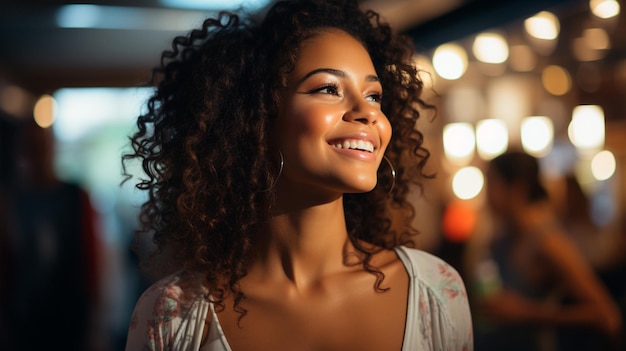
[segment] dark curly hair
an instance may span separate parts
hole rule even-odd
[[[396,165],[397,175],[392,193],[387,193],[393,180],[389,171],[380,170],[378,186],[369,193],[344,195],[346,219],[350,240],[363,255],[362,263],[365,269],[376,276],[375,288],[379,291],[384,274],[370,264],[371,257],[378,250],[411,243],[410,236],[417,232],[409,226],[392,231],[390,209],[400,210],[410,219],[413,215],[413,207],[406,199],[410,183],[419,184],[429,152],[423,146],[423,134],[414,127],[422,109],[434,108],[420,98],[423,86],[413,61],[412,41],[395,33],[373,11],[362,11],[355,0],[308,0],[304,1],[282,1],[271,7],[262,23],[252,19],[244,20],[236,14],[224,12],[217,17],[205,20],[201,28],[174,39],[172,49],[163,53],[160,67],[154,69],[151,82],[157,88],[147,103],[147,112],[138,118],[136,133],[129,138],[134,152],[123,155],[123,164],[135,159],[140,160],[145,175],[136,186],[147,191],[148,199],[139,213],[142,229],[136,235],[152,235],[160,253],[166,252],[175,269],[200,272],[214,302],[222,309],[224,296],[234,294],[236,306],[245,296],[237,284],[246,274],[246,259],[275,198],[272,188],[278,174],[275,158],[269,147],[268,133],[272,120],[276,118],[280,91],[285,88],[287,75],[293,67],[302,42],[326,29],[333,28],[343,30],[361,42],[370,54],[385,93],[381,107],[395,131],[385,155]]]

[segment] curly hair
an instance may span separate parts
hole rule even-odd
[[[362,263],[365,269],[376,276],[375,288],[379,291],[384,275],[369,263],[376,250],[407,244],[416,230],[409,227],[396,231],[391,229],[390,207],[406,211],[413,217],[413,206],[405,199],[411,182],[417,184],[430,153],[423,146],[423,134],[414,127],[423,108],[435,108],[421,99],[423,85],[412,59],[414,51],[411,40],[396,33],[373,12],[361,10],[355,0],[306,0],[302,1],[281,1],[272,7],[261,22],[225,12],[204,21],[202,27],[174,39],[171,50],[163,52],[160,66],[154,69],[150,83],[157,88],[147,102],[147,112],[138,118],[136,131],[130,138],[133,151],[123,156],[123,164],[134,159],[140,160],[145,176],[136,184],[137,188],[147,191],[148,199],[141,208],[140,217],[142,228],[136,235],[151,234],[160,252],[167,252],[176,269],[201,272],[212,301],[222,309],[225,295],[234,293],[236,306],[245,296],[237,284],[246,274],[246,261],[263,222],[267,220],[275,195],[271,188],[276,180],[277,168],[268,141],[269,126],[277,114],[280,90],[286,88],[286,78],[295,63],[302,42],[330,28],[343,30],[361,42],[369,53],[386,94],[381,107],[395,132],[385,155],[396,165],[397,174],[392,193],[387,193],[393,179],[389,172],[379,171],[379,185],[369,193],[343,195],[349,239],[363,256]]]

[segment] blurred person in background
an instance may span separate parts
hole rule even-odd
[[[554,196],[556,211],[567,233],[584,258],[591,266],[609,291],[612,297],[618,304],[622,318],[626,315],[626,236],[623,229],[626,225],[618,221],[614,222],[598,217],[608,212],[593,207],[591,199],[574,174],[567,174],[557,186],[557,196]],[[623,333],[620,342],[622,349],[626,351],[626,325],[622,324]]]
[[[7,351],[56,349],[65,350],[91,350],[106,343],[90,339],[97,318],[93,313],[99,300],[99,271],[98,267],[99,245],[95,229],[95,216],[87,193],[77,185],[58,180],[54,168],[55,142],[52,130],[39,127],[32,119],[17,125],[12,149],[16,152],[13,174],[9,176],[1,195],[0,206],[3,210],[1,235],[3,267],[1,273],[2,298],[0,312],[5,331],[2,342],[2,349]]]
[[[471,271],[473,312],[475,317],[476,350],[613,350],[622,325],[621,315],[615,303],[605,287],[571,240],[556,216],[540,178],[540,169],[536,158],[521,152],[509,152],[492,159],[488,166],[486,181],[487,201],[494,220],[495,233],[483,257]]]

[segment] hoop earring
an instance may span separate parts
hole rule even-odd
[[[279,170],[278,174],[269,188],[268,188],[263,191],[269,191],[274,188],[274,187],[277,183],[279,178],[281,175],[283,171],[284,165],[284,158],[282,153],[279,149],[280,163]]]
[[[385,155],[383,155],[383,158],[387,163],[389,167],[391,172],[392,178],[391,186],[387,193],[387,194],[391,194],[395,186],[396,176],[396,171],[394,166],[390,159]]]

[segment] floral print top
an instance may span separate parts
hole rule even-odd
[[[420,250],[400,246],[395,249],[409,274],[409,300],[407,308],[407,319],[402,351],[469,351],[473,350],[473,332],[469,305],[464,284],[457,271],[439,258]],[[205,300],[201,292],[196,298],[183,299],[180,275],[171,275],[154,284],[142,294],[136,305],[130,324],[126,347],[126,351],[232,351],[221,328],[217,316],[210,303]],[[212,321],[208,336],[202,345],[202,334],[208,312]]]

